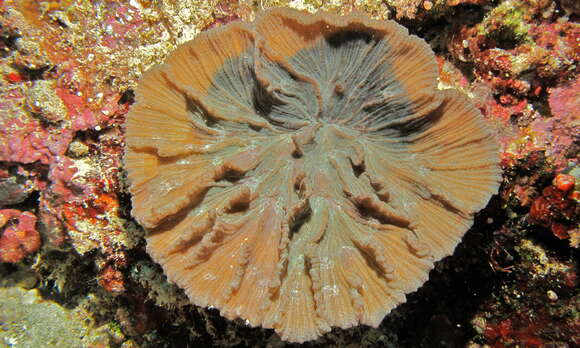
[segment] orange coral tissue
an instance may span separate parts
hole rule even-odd
[[[301,342],[314,339],[334,327],[346,328],[361,324],[378,326],[385,315],[425,282],[434,262],[451,253],[472,223],[474,213],[483,208],[499,184],[497,146],[485,123],[466,97],[453,90],[436,90],[437,67],[430,47],[396,23],[375,21],[357,13],[344,17],[324,13],[310,14],[284,9],[264,11],[253,23],[234,23],[202,33],[173,52],[163,65],[152,68],[141,79],[126,125],[126,163],[136,218],[147,230],[148,253],[162,265],[169,279],[184,289],[194,304],[217,307],[226,318],[243,318],[251,325],[275,329],[286,341]]]

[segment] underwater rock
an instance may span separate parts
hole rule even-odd
[[[0,345],[16,348],[41,347],[109,347],[115,343],[115,337],[107,326],[97,327],[89,315],[81,310],[70,310],[52,301],[43,299],[37,289],[27,290],[15,287],[0,288]]]

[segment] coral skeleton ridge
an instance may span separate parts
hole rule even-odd
[[[170,280],[181,286],[195,305],[217,307],[225,318],[242,318],[251,325],[274,329],[287,341],[302,342],[315,339],[334,327],[347,328],[362,324],[376,327],[389,312],[426,281],[434,262],[450,254],[473,222],[473,214],[484,207],[497,190],[500,178],[497,144],[481,116],[466,97],[453,90],[437,90],[437,66],[429,45],[393,21],[375,21],[361,14],[339,16],[323,13],[309,14],[287,9],[275,9],[262,12],[253,23],[233,23],[200,34],[193,40],[177,48],[162,65],[150,69],[141,79],[126,125],[126,165],[133,201],[133,215],[147,230],[147,251],[163,268]]]

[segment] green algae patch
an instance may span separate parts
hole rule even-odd
[[[479,27],[480,34],[484,35],[488,35],[500,42],[519,43],[530,42],[529,34],[530,26],[526,20],[529,15],[529,8],[523,4],[519,4],[511,1],[506,1],[491,11],[486,17]]]

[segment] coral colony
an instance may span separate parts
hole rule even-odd
[[[250,325],[275,328],[284,340],[302,342],[314,339],[334,327],[349,328],[360,323],[376,327],[389,312],[426,281],[434,262],[451,253],[473,221],[473,214],[483,208],[498,188],[500,175],[497,142],[467,97],[455,91],[437,91],[437,64],[427,44],[393,21],[378,22],[360,13],[342,17],[325,13],[309,14],[284,8],[262,12],[253,23],[233,23],[201,34],[172,53],[163,65],[152,68],[142,77],[136,92],[136,102],[127,116],[125,161],[133,198],[133,215],[147,230],[147,251],[162,265],[169,279],[182,287],[195,305],[216,307],[224,317],[245,319]]]
[[[576,0],[103,0],[0,0],[0,347],[86,347],[285,346],[285,341],[304,342],[304,346],[487,347],[580,347],[578,264],[580,202],[580,2]]]

